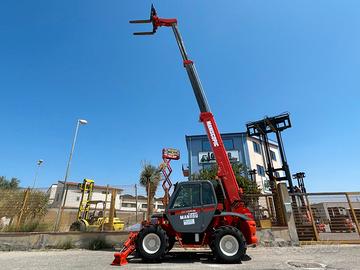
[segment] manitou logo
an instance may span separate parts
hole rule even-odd
[[[218,141],[215,134],[211,121],[207,121],[206,124],[207,124],[207,128],[208,128],[211,139],[213,143],[214,148],[215,147],[218,147],[219,145]]]

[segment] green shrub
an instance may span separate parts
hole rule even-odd
[[[67,250],[69,249],[73,249],[75,246],[72,241],[71,239],[65,239],[64,241],[58,244],[57,244],[56,248],[61,249]]]
[[[94,239],[89,242],[88,249],[91,250],[99,250],[106,249],[112,247],[102,238],[96,238],[98,239]]]
[[[3,231],[8,232],[32,232],[37,231],[38,225],[39,227],[39,222],[37,221],[33,222],[28,222],[24,224],[20,224],[20,225],[17,229],[15,224],[14,224],[7,226],[3,229]]]

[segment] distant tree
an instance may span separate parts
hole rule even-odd
[[[144,163],[142,170],[140,174],[140,180],[139,178],[140,185],[144,186],[146,188],[146,192],[149,199],[147,201],[151,203],[148,206],[149,211],[149,215],[150,217],[153,212],[153,203],[152,203],[161,178],[160,170],[156,167],[148,163]]]
[[[18,189],[19,187],[20,180],[14,177],[13,177],[10,179],[8,179],[4,176],[0,176],[0,189]]]
[[[256,194],[260,193],[260,190],[256,183],[255,183],[247,177],[248,173],[247,172],[247,168],[244,164],[240,163],[232,163],[232,168],[239,186],[240,187],[242,188],[244,193],[247,194]],[[218,166],[215,164],[209,168],[200,170],[199,173],[192,174],[191,179],[194,180],[209,180],[218,179],[217,174],[218,170]]]

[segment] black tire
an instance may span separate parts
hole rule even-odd
[[[165,252],[169,252],[173,247],[176,241],[175,237],[169,237],[167,251]]]
[[[81,222],[77,221],[73,223],[72,223],[69,230],[72,231],[80,231],[80,223]]]
[[[73,223],[72,223],[69,230],[72,231],[85,231],[87,230],[86,227],[85,223],[82,221],[77,221]]]
[[[246,243],[245,239],[243,235],[237,228],[230,226],[224,226],[219,228],[213,233],[211,242],[210,247],[216,260],[222,263],[239,263],[246,253]],[[225,246],[225,243],[228,243],[228,246]]]
[[[161,260],[164,255],[166,254],[169,243],[168,237],[165,231],[159,226],[154,225],[150,225],[143,228],[139,233],[136,240],[136,249],[138,256],[144,260],[149,262],[153,262]],[[154,247],[147,241],[151,241],[156,243]]]

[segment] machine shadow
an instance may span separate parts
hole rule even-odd
[[[210,252],[170,252],[160,261],[162,262],[151,262],[150,264],[155,264],[153,265],[160,264],[168,263],[181,264],[197,263],[199,262],[205,264],[220,264],[215,260]],[[149,264],[149,263],[150,262],[145,262],[141,259],[136,257],[133,257],[128,259],[129,264]],[[250,257],[246,255],[246,257],[242,259],[244,260],[242,261],[247,261],[252,259]]]

